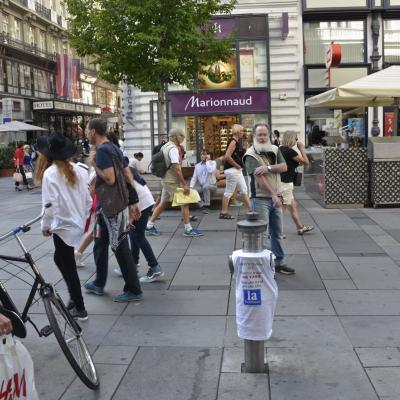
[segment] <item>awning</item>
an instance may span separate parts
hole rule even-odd
[[[384,106],[399,105],[400,97],[400,66],[391,66],[391,67],[343,85],[339,87],[309,98],[306,102],[306,106],[316,107],[337,108],[343,108],[361,106]]]
[[[0,132],[9,132],[28,131],[46,131],[47,129],[33,125],[18,121],[12,121],[2,124],[0,124]]]

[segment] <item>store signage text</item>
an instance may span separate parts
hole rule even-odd
[[[54,103],[54,108],[62,110],[71,111],[76,111],[75,104],[68,103],[56,101]]]
[[[53,101],[43,101],[41,102],[34,102],[33,105],[33,110],[40,110],[53,109]]]
[[[266,90],[246,90],[242,91],[227,91],[203,93],[173,93],[168,95],[172,106],[172,114],[177,115],[206,114],[233,112],[237,113],[248,112],[265,112],[269,110],[268,94]]]

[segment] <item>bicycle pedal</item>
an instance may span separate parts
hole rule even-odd
[[[40,336],[42,336],[47,337],[53,333],[53,330],[50,325],[48,325],[44,327],[40,330]]]

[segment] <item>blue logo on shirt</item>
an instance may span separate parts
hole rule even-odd
[[[244,292],[244,304],[247,305],[261,305],[261,289],[246,290],[246,289],[242,292]]]

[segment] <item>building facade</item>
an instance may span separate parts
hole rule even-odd
[[[329,0],[303,0],[302,6],[304,41],[304,84],[305,100],[309,97],[359,78],[391,65],[400,63],[400,0],[349,0],[333,2]],[[397,107],[389,107],[373,109],[364,107],[339,110],[305,107],[306,132],[310,142],[318,142],[318,137],[326,135],[328,144],[340,143],[343,139],[355,145],[365,144],[370,135],[392,136],[400,134],[399,112]],[[339,66],[331,69],[329,80],[325,63],[325,56],[327,49],[332,42],[341,45],[341,61]]]
[[[72,136],[82,133],[82,128],[88,118],[95,115],[106,115],[110,120],[110,124],[117,122],[119,109],[118,88],[100,80],[97,76],[96,66],[92,64],[93,59],[87,57],[80,59],[68,42],[68,28],[66,4],[59,0],[0,0],[0,79],[1,121],[7,118],[29,122],[51,130],[57,130]],[[57,80],[60,75],[59,60],[61,55],[66,57],[64,61],[76,63],[75,89],[62,94],[57,88]]]
[[[205,148],[216,157],[224,153],[228,137],[233,123],[241,123],[250,131],[254,124],[260,122],[270,123],[273,129],[283,130],[295,130],[304,134],[304,119],[302,35],[301,10],[299,1],[262,1],[240,0],[231,17],[214,19],[218,35],[227,37],[234,28],[236,33],[235,50],[234,56],[226,63],[219,62],[209,67],[213,72],[214,79],[205,78],[199,88],[202,95],[195,94],[181,87],[172,86],[168,88],[169,114],[169,126],[180,127],[184,130],[186,137],[185,144],[186,156],[190,162],[195,162],[201,148]],[[139,150],[145,153],[145,157],[149,160],[153,143],[157,144],[159,138],[151,136],[151,124],[150,101],[157,99],[154,93],[143,93],[130,85],[123,88],[123,115],[125,146],[128,155]],[[227,72],[230,76],[229,81],[223,81],[218,78],[221,72]]]

